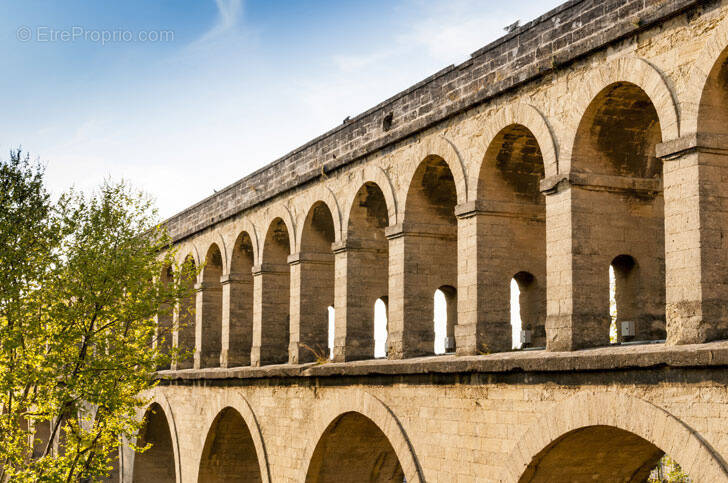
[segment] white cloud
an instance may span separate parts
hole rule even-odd
[[[201,36],[198,42],[202,43],[211,41],[234,31],[239,26],[243,16],[243,4],[242,0],[215,0],[218,12],[218,18],[216,23],[211,29]]]

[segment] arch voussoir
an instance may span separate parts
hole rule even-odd
[[[341,416],[348,413],[357,413],[371,420],[387,439],[395,452],[407,482],[425,482],[412,446],[403,428],[391,410],[379,399],[366,392],[358,390],[339,395],[334,404],[329,404],[323,409],[315,412],[318,416],[313,426],[313,437],[309,442],[303,454],[304,458],[301,473],[297,481],[305,482],[316,447],[331,423]]]
[[[647,441],[669,455],[696,481],[728,481],[728,469],[725,464],[702,438],[684,423],[666,411],[644,400],[632,396],[610,392],[583,391],[557,404],[546,412],[545,418],[539,419],[525,431],[510,453],[507,466],[509,474],[504,476],[503,480],[517,482],[537,455],[550,444],[571,431],[591,426],[608,426],[629,432]],[[537,435],[542,428],[546,428],[548,442],[544,444]]]

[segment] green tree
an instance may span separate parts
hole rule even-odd
[[[105,183],[89,197],[72,191],[53,201],[44,186],[44,169],[19,151],[13,151],[8,161],[0,161],[0,481],[95,481],[109,473],[122,436],[132,437],[139,428],[138,412],[146,403],[142,394],[155,385],[155,370],[175,355],[159,350],[161,338],[169,338],[172,334],[157,330],[155,317],[160,310],[167,310],[188,293],[189,284],[180,282],[196,275],[193,267],[174,265],[175,253],[165,232],[160,228],[150,199],[121,183]],[[162,270],[172,275],[171,281],[162,281]]]

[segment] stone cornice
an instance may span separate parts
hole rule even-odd
[[[435,356],[398,360],[381,359],[340,363],[317,364],[313,363],[297,365],[285,364],[260,367],[194,369],[175,371],[160,371],[157,377],[163,381],[205,381],[235,379],[259,379],[364,376],[398,376],[424,374],[501,373],[554,373],[586,371],[622,371],[638,369],[652,369],[660,367],[681,368],[728,367],[728,341],[678,346],[667,346],[663,344],[628,345],[567,352],[548,352],[544,350],[520,351],[478,356]]]
[[[702,132],[685,135],[673,140],[658,144],[656,147],[656,155],[665,161],[669,161],[677,159],[687,154],[695,152],[704,152],[714,154],[728,155],[728,135]]]

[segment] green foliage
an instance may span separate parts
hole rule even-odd
[[[689,483],[692,481],[688,476],[674,460],[665,455],[660,461],[655,469],[651,473],[647,481],[650,483]]]
[[[155,316],[162,310],[171,310],[178,300],[189,295],[189,284],[180,282],[195,276],[194,267],[174,265],[175,253],[165,232],[157,226],[156,214],[149,199],[123,184],[105,183],[91,196],[70,192],[53,201],[43,186],[44,169],[16,150],[7,161],[0,161],[0,481],[24,482],[97,480],[108,474],[122,436],[134,436],[140,424],[138,414],[147,402],[140,395],[155,385],[155,371],[173,355],[159,350],[161,338],[171,339],[171,333],[157,330]],[[162,270],[169,270],[171,281],[161,281]]]

